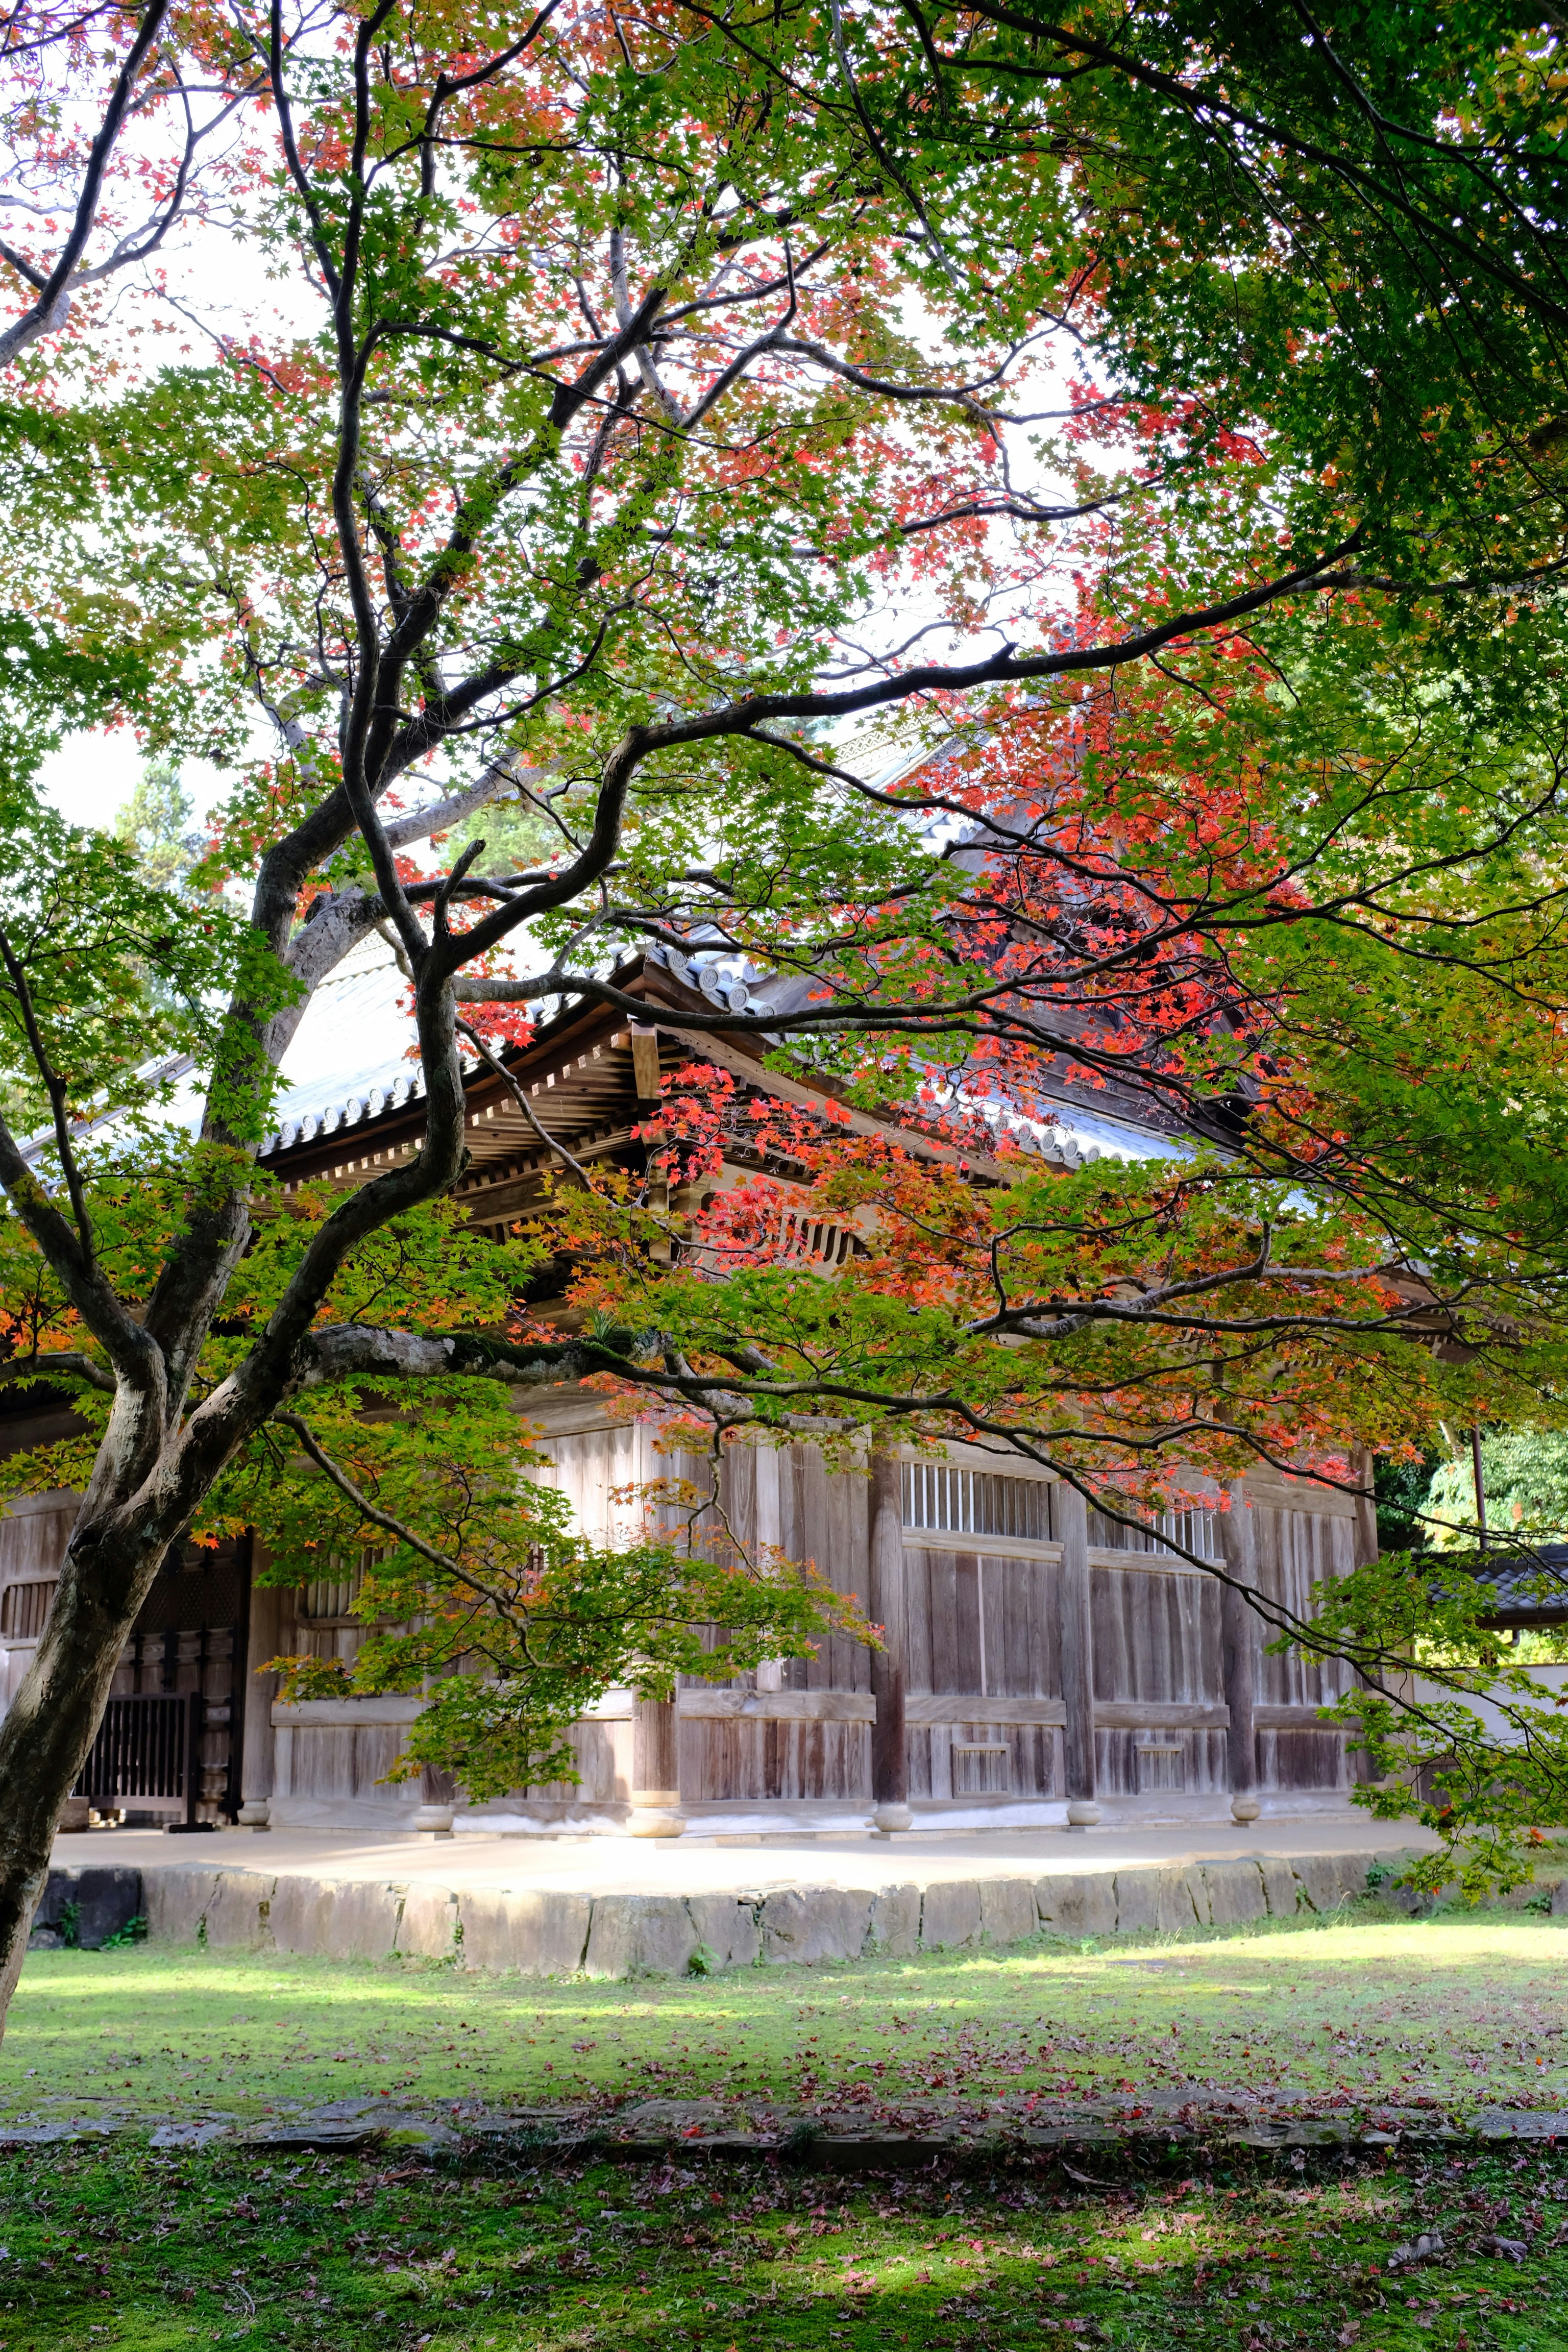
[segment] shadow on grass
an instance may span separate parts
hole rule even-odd
[[[172,2157],[121,2151],[0,2158],[0,2343],[12,2352],[77,2352],[91,2345],[172,2352],[224,2343],[300,2352],[610,2352],[610,2347],[702,2347],[702,2352],[870,2352],[871,2347],[1009,2352],[1016,2347],[1540,2347],[1561,2345],[1568,2281],[1562,2227],[1568,2164],[1553,2151],[1360,2165],[1303,2158],[1276,2165],[1212,2152],[1085,2185],[1055,2163],[997,2168],[983,2178],[938,2167],[914,2179],[874,2179],[840,2190],[780,2165],[609,2167],[540,2173],[524,2161],[432,2168],[343,2158],[279,2165],[237,2156]],[[1501,2238],[1523,2250],[1517,2262],[1494,2251]]]

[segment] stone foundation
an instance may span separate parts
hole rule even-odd
[[[58,1947],[63,1913],[84,1946],[97,1944],[140,1912],[153,1941],[302,1953],[343,1959],[416,1957],[468,1969],[622,1979],[646,1974],[715,1973],[752,1965],[800,1964],[1015,1946],[1040,1934],[1067,1937],[1236,1926],[1269,1916],[1331,1914],[1367,1890],[1369,1864],[1399,1864],[1403,1852],[1193,1862],[1181,1866],[952,1880],[859,1888],[803,1885],[749,1895],[482,1890],[207,1867],[53,1873],[33,1941]],[[1568,1882],[1517,1889],[1513,1906],[1546,1893],[1555,1912],[1568,1911]]]

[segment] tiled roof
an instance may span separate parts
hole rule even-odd
[[[318,990],[283,1065],[288,1115],[263,1145],[263,1157],[337,1133],[424,1093],[423,1075],[398,1045],[409,1033],[397,1009],[405,986],[389,950],[377,941],[357,951]],[[1106,1159],[1131,1160],[1183,1155],[1186,1147],[1176,1138],[1074,1103],[1043,1121],[1026,1120],[1011,1110],[978,1106],[997,1130],[1070,1168]],[[643,960],[729,1012],[768,1015],[793,992],[793,983],[762,981],[734,954],[697,953],[690,956],[654,945]],[[548,1000],[540,1006],[542,1028],[559,1008]]]
[[[261,1143],[264,1160],[332,1137],[418,1099],[425,1092],[424,1072],[407,1049],[414,1033],[404,1008],[407,985],[389,948],[377,937],[361,943],[316,989],[281,1064],[279,1125]],[[1129,1161],[1185,1156],[1190,1147],[1182,1138],[1074,1099],[1032,1120],[1000,1102],[972,1101],[970,1107],[1002,1137],[1063,1167],[1076,1168],[1104,1159]],[[665,971],[677,984],[731,1012],[766,1015],[794,1005],[809,990],[809,981],[775,974],[762,980],[740,957],[725,952],[682,952],[653,945],[643,952],[643,963]],[[163,1116],[172,1127],[197,1129],[204,1107],[197,1072],[189,1057],[182,1057],[162,1071],[173,1088]],[[536,1009],[541,1032],[569,1008],[560,1000],[543,1000]],[[89,1129],[112,1127],[121,1114],[107,1105]],[[29,1143],[29,1151],[47,1150],[50,1138],[41,1134]],[[659,1007],[664,1017],[679,1025],[678,1009]],[[473,1056],[464,1055],[466,1068],[479,1067]]]
[[[1495,1549],[1441,1554],[1442,1559],[1491,1591],[1499,1619],[1506,1622],[1523,1623],[1532,1620],[1543,1623],[1568,1621],[1568,1542],[1499,1550]]]

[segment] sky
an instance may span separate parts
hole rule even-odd
[[[74,732],[43,762],[39,779],[46,796],[69,823],[108,829],[120,808],[130,799],[143,766],[143,754],[129,729]],[[194,803],[195,817],[200,818],[221,789],[221,777],[208,763],[195,759],[181,761],[181,779]]]

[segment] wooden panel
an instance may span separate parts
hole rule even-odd
[[[911,1694],[983,1691],[984,1695],[1060,1696],[1060,1667],[1057,1601],[1058,1558],[1043,1549],[1002,1551],[976,1550],[972,1538],[966,1549],[927,1543],[922,1530],[918,1540],[906,1535],[908,1691]]]
[[[943,1446],[943,1458],[951,1464],[981,1472],[999,1474],[1016,1481],[1054,1486],[1058,1483],[1056,1474],[1004,1449],[950,1438]],[[896,1449],[900,1460],[914,1462],[930,1460],[931,1456],[920,1448],[905,1445]]]
[[[1328,1727],[1321,1723],[1314,1708],[1282,1705],[1258,1706],[1255,1712],[1258,1727],[1280,1730],[1322,1730]]]
[[[315,1800],[346,1800],[356,1792],[354,1764],[355,1743],[363,1735],[351,1727],[312,1727],[294,1729],[291,1747],[291,1795]]]
[[[1096,1728],[1113,1729],[1226,1729],[1229,1712],[1223,1703],[1210,1704],[1168,1703],[1145,1700],[1114,1701],[1097,1700],[1095,1709]]]
[[[1061,1734],[1057,1725],[999,1720],[987,1714],[910,1725],[908,1735],[910,1797],[937,1801],[993,1796],[1032,1801],[1062,1793]],[[992,1748],[1000,1745],[1005,1751],[1005,1771],[988,1770],[981,1786],[972,1777],[966,1788],[963,1754],[964,1747]]]
[[[1042,1696],[1060,1695],[1059,1619],[1056,1598],[1060,1564],[1041,1559],[994,1555],[987,1551],[983,1559],[986,1644],[986,1695]]]
[[[729,1799],[870,1801],[870,1731],[868,1723],[805,1719],[683,1717],[679,1724],[680,1785],[683,1801],[701,1802]]]
[[[1353,1758],[1347,1771],[1343,1735],[1324,1726],[1314,1730],[1259,1728],[1258,1738],[1259,1780],[1263,1788],[1286,1792],[1327,1791],[1346,1786],[1355,1775]]]
[[[616,1423],[580,1432],[544,1439],[540,1444],[548,1466],[538,1474],[543,1483],[553,1485],[569,1499],[577,1526],[595,1540],[633,1534],[642,1522],[645,1506],[638,1499],[617,1504],[610,1500],[614,1491],[679,1473],[681,1465],[672,1459],[654,1456],[645,1430],[639,1424]]]
[[[905,1538],[906,1549],[937,1551],[974,1550],[977,1540],[983,1541],[986,1558],[1012,1558],[1055,1562],[1061,1559],[1061,1545],[1055,1541],[1049,1542],[1002,1536],[985,1530],[977,1538],[976,1532],[933,1528],[906,1528]]]
[[[0,1586],[37,1581],[58,1576],[79,1507],[74,1496],[48,1496],[18,1498],[12,1503],[7,1515],[0,1518]]]
[[[361,1725],[406,1725],[414,1722],[426,1703],[420,1696],[391,1694],[377,1697],[300,1701],[291,1706],[274,1705],[271,1720],[275,1727],[353,1727]]]
[[[957,1691],[985,1690],[985,1660],[981,1613],[982,1572],[979,1556],[972,1552],[952,1555],[951,1564],[952,1584],[954,1640],[946,1675],[939,1668],[937,1687]]]
[[[957,1700],[946,1693],[919,1696],[906,1703],[906,1721],[912,1725],[949,1724],[961,1713],[964,1720],[994,1725],[1007,1724],[1063,1725],[1066,1708],[1061,1699],[963,1695]]]
[[[1221,1698],[1218,1591],[1211,1580],[1195,1577],[1173,1578],[1137,1569],[1091,1570],[1096,1702],[1145,1699],[1171,1702],[1218,1704]]]
[[[819,1479],[823,1511],[823,1533],[819,1537],[813,1528],[808,1550],[837,1591],[856,1596],[863,1611],[869,1595],[869,1518],[870,1489],[868,1478],[849,1474],[828,1477],[818,1451],[812,1447],[815,1494]],[[809,1686],[866,1691],[869,1689],[869,1653],[863,1644],[837,1636],[822,1645],[808,1678]]]
[[[1096,1736],[1098,1789],[1101,1796],[1136,1798],[1168,1793],[1212,1795],[1228,1791],[1227,1735],[1222,1730],[1159,1730],[1151,1738],[1135,1730],[1098,1728]],[[1164,1776],[1164,1789],[1151,1790],[1139,1768],[1139,1749],[1148,1745],[1181,1749],[1180,1774]]]
[[[396,1761],[402,1747],[401,1734],[394,1727],[368,1726],[356,1729],[354,1734],[352,1765],[353,1795],[362,1797],[375,1795],[384,1799],[400,1793],[403,1784],[390,1784],[385,1778]]]
[[[876,1715],[875,1702],[869,1693],[821,1690],[762,1692],[726,1685],[708,1685],[688,1682],[679,1696],[681,1717],[873,1722]]]
[[[1131,1568],[1142,1573],[1203,1580],[1208,1571],[1178,1556],[1091,1544],[1088,1549],[1091,1566],[1117,1570]]]
[[[561,1781],[540,1785],[514,1795],[529,1801],[552,1801],[571,1804],[627,1802],[631,1792],[632,1724],[629,1720],[586,1720],[572,1726],[567,1738],[580,1778],[577,1782]]]
[[[868,1587],[868,1481],[861,1475],[827,1475],[818,1448],[797,1444],[784,1451],[777,1460],[779,1547],[787,1558],[812,1562],[835,1591],[854,1596],[863,1608]],[[756,1456],[748,1445],[728,1449],[719,1470],[721,1511],[697,1521],[697,1535],[720,1557],[733,1556],[723,1526],[747,1549],[757,1540]],[[820,1642],[814,1655],[784,1662],[781,1679],[786,1690],[869,1691],[869,1653],[864,1643],[834,1634]],[[685,1478],[706,1491],[713,1471],[709,1458],[684,1454],[652,1462],[642,1475]],[[683,1677],[680,1688],[750,1689],[751,1675],[705,1686],[696,1677]],[[718,1629],[710,1629],[708,1647],[717,1646]]]
[[[928,1692],[931,1687],[932,1619],[930,1572],[933,1555],[922,1548],[912,1548],[906,1535],[904,1554],[906,1602],[905,1627],[906,1708],[910,1692]]]
[[[951,1796],[951,1725],[906,1725],[910,1798],[944,1799]]]
[[[395,1799],[401,1791],[396,1784],[389,1784],[385,1777],[398,1758],[403,1733],[396,1726],[368,1724],[351,1727],[313,1726],[293,1728],[290,1740],[290,1795],[310,1800],[345,1801],[359,1798]]]
[[[1256,1565],[1259,1590],[1302,1618],[1310,1613],[1312,1586],[1347,1574],[1354,1561],[1354,1517],[1312,1512],[1254,1508]],[[1339,1661],[1320,1662],[1294,1650],[1279,1656],[1264,1654],[1259,1662],[1257,1695],[1260,1705],[1310,1706],[1337,1697],[1352,1685],[1348,1669]]]
[[[849,1474],[828,1477],[818,1448],[796,1444],[779,1461],[780,1546],[788,1558],[813,1561],[836,1591],[854,1594],[864,1608],[869,1588],[868,1528],[869,1480]],[[869,1689],[869,1654],[864,1644],[834,1635],[821,1642],[814,1657],[786,1663],[782,1679],[789,1689]],[[746,1476],[753,1476],[750,1461],[745,1462]]]
[[[924,1620],[924,1640],[910,1642],[910,1689],[941,1692],[979,1692],[982,1687],[982,1647],[980,1612],[981,1567],[975,1552],[906,1552],[910,1571],[910,1617]]]
[[[8,1642],[36,1643],[43,1633],[58,1580],[55,1576],[7,1584],[0,1595],[0,1637]]]
[[[1293,1516],[1349,1520],[1353,1525],[1356,1510],[1354,1496],[1326,1487],[1305,1483],[1297,1484],[1249,1474],[1244,1484],[1247,1496],[1269,1508],[1289,1512]]]

